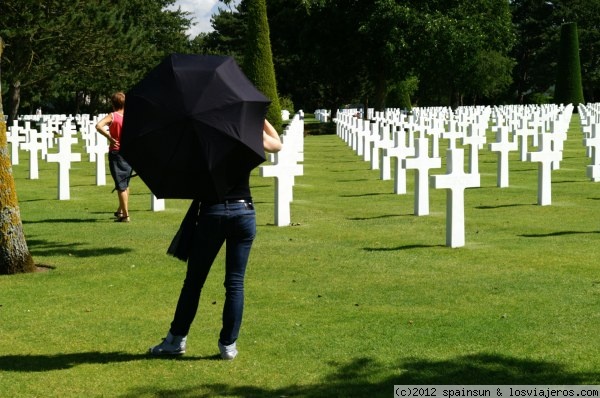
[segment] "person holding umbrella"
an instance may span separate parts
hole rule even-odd
[[[214,260],[222,246],[226,241],[225,278],[224,284],[226,293],[222,316],[222,324],[218,344],[221,358],[228,360],[234,359],[238,353],[236,342],[242,321],[244,298],[244,277],[248,259],[256,231],[255,213],[249,183],[251,170],[249,170],[225,193],[224,199],[217,202],[196,199],[192,203],[179,231],[169,249],[169,253],[181,259],[187,259],[187,272],[169,331],[161,343],[148,349],[151,355],[160,356],[181,355],[186,352],[187,336],[197,311],[201,292]],[[282,146],[279,135],[268,121],[264,120],[262,138],[264,151],[272,153],[278,152]]]
[[[117,210],[114,214],[116,218],[115,222],[130,222],[128,210],[129,180],[131,176],[132,168],[120,154],[120,142],[123,123],[125,100],[125,94],[122,92],[117,92],[112,95],[111,100],[113,111],[100,120],[95,126],[97,131],[108,139],[110,144],[109,149],[109,168],[117,191],[119,206]],[[108,133],[106,128],[108,125]]]
[[[226,244],[225,267],[225,299],[218,345],[222,359],[234,359],[238,353],[236,343],[241,325],[244,302],[244,277],[250,251],[256,232],[255,212],[250,189],[250,173],[266,159],[265,152],[278,152],[282,145],[278,134],[265,117],[271,100],[256,88],[231,56],[175,53],[166,57],[127,92],[126,115],[124,119],[120,152],[142,180],[157,198],[192,199],[191,205],[167,252],[187,262],[187,270],[169,331],[161,343],[148,349],[151,356],[180,355],[186,352],[187,336],[197,311],[202,289],[215,259],[222,246]]]

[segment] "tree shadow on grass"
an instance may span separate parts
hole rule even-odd
[[[192,397],[229,396],[253,398],[305,397],[309,398],[334,397],[392,397],[394,385],[533,385],[537,384],[570,385],[593,384],[599,380],[600,373],[573,373],[556,363],[513,358],[499,355],[482,353],[441,361],[419,360],[402,360],[397,364],[385,366],[369,358],[357,358],[346,363],[329,363],[335,369],[318,383],[305,385],[290,385],[275,389],[270,389],[254,385],[240,386],[229,384],[205,384],[187,388],[158,390],[151,386],[134,389],[123,397],[149,396],[165,398],[174,397]]]
[[[286,386],[275,389],[252,385],[218,384],[200,384],[196,386],[177,389],[159,389],[151,385],[135,388],[122,397],[131,397],[149,396],[156,397],[194,397],[231,396],[279,398],[284,396],[289,397],[392,397],[394,385],[484,385],[488,384],[505,385],[540,385],[544,384],[563,385],[597,384],[600,380],[600,373],[577,373],[571,372],[559,363],[517,358],[495,354],[480,353],[438,361],[422,359],[401,359],[391,364],[383,364],[371,358],[357,358],[344,362],[329,361],[332,372],[324,376],[318,383]],[[119,352],[85,352],[53,355],[0,355],[0,370],[16,372],[46,372],[70,369],[81,365],[92,364],[109,365],[114,363],[153,360],[164,360],[152,358],[146,354],[134,354]],[[219,359],[214,355],[207,357],[184,356],[167,359],[177,361],[214,361]]]
[[[363,178],[361,179],[352,179],[338,180],[335,182],[340,183],[351,183],[360,182],[369,181],[369,179]]]
[[[443,245],[437,245],[415,244],[411,244],[413,245],[408,245],[393,247],[389,247],[371,248],[367,247],[362,249],[369,252],[397,251],[406,250],[408,250],[426,248],[443,247],[447,247]]]
[[[521,234],[517,236],[528,238],[541,238],[559,236],[571,235],[584,234],[599,234],[600,232],[600,231],[558,231],[554,232],[541,234]]]
[[[357,194],[349,194],[339,195],[339,197],[344,198],[349,198],[366,197],[373,196],[392,195],[388,193],[381,193],[369,192],[371,193]]]
[[[74,218],[62,219],[58,218],[60,219],[49,219],[33,221],[23,220],[22,223],[25,224],[31,224],[52,223],[94,223],[99,221],[98,219],[92,218],[82,219],[84,218]]]
[[[121,255],[132,251],[132,248],[114,247],[107,247],[85,248],[83,243],[57,243],[46,240],[34,239],[28,239],[27,242],[28,247],[34,256],[40,255],[43,256],[63,256],[68,255],[81,258],[90,257],[96,257],[110,255]]]
[[[558,180],[556,181],[552,181],[552,184],[556,184],[571,183],[579,183],[586,184],[589,182],[585,180]]]
[[[390,218],[411,216],[414,214],[384,214],[386,215],[381,215],[370,217],[357,217],[347,218],[347,220],[352,221],[364,221],[376,219]]]
[[[530,206],[536,206],[538,205],[532,203],[530,204],[511,204],[497,205],[493,206],[491,205],[487,205],[475,206],[476,209],[484,210],[495,209],[511,207]]]
[[[19,203],[37,202],[40,201],[49,201],[54,199],[44,198],[36,198],[34,199],[19,199]]]

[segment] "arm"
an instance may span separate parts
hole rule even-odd
[[[95,127],[98,132],[99,133],[108,139],[110,143],[116,143],[116,140],[110,136],[109,132],[105,129],[112,121],[112,113],[110,113],[107,115],[97,123]]]
[[[266,152],[275,153],[280,151],[282,147],[282,144],[279,136],[277,132],[269,122],[265,119],[264,123],[263,132],[263,147]]]

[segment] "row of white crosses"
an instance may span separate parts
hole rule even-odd
[[[58,200],[70,200],[70,179],[69,172],[72,162],[81,162],[81,154],[72,152],[72,146],[78,142],[77,134],[79,133],[84,141],[85,150],[89,157],[89,162],[96,162],[96,185],[101,186],[106,185],[106,155],[108,151],[108,142],[105,137],[97,133],[95,125],[104,115],[91,117],[87,115],[76,115],[75,117],[63,115],[26,116],[17,120],[8,128],[7,139],[11,146],[11,161],[13,165],[19,165],[19,150],[25,150],[30,152],[29,161],[29,179],[39,179],[39,159],[58,163]],[[151,210],[160,211],[165,209],[164,199],[159,199],[151,194]],[[54,153],[49,153],[48,149],[53,147],[56,142],[59,149]],[[32,127],[33,122],[38,128]]]
[[[46,115],[42,116],[30,117],[25,116],[20,120],[14,121],[7,131],[7,137],[11,147],[11,161],[13,165],[19,165],[19,149],[29,151],[29,179],[39,179],[39,159],[58,163],[58,200],[70,200],[70,193],[69,172],[72,162],[81,162],[81,154],[72,152],[72,145],[78,142],[77,136],[76,119],[65,115]],[[56,143],[59,148],[50,154]],[[36,123],[36,128],[32,127],[32,123]]]
[[[580,104],[578,107],[578,112],[583,133],[583,144],[586,148],[586,155],[591,159],[591,164],[587,166],[587,175],[592,181],[596,182],[600,181],[600,103],[585,104]]]
[[[272,164],[259,167],[259,175],[262,177],[275,177],[274,207],[274,222],[276,226],[287,226],[291,224],[291,204],[293,200],[293,190],[295,183],[295,177],[303,175],[303,165],[298,163],[304,161],[304,127],[303,112],[299,111],[293,118],[280,137],[282,142],[282,149],[278,152],[274,154],[270,154],[270,160]]]
[[[314,116],[319,122],[323,122],[324,123],[328,122],[330,117],[331,117],[331,111],[324,109],[318,109],[314,111]]]
[[[72,162],[81,162],[81,154],[72,152],[72,145],[77,143],[75,125],[70,121],[64,123],[61,129],[61,133],[58,139],[58,152],[56,153],[47,154],[46,159],[47,162],[54,162],[58,163],[58,200],[70,200],[70,176],[69,172],[71,167]]]
[[[335,120],[338,135],[365,161],[371,161],[372,170],[379,168],[381,180],[390,179],[390,160],[395,163],[394,192],[398,194],[406,194],[406,170],[415,170],[415,197],[414,214],[420,216],[429,214],[429,187],[437,189],[447,189],[447,214],[446,245],[452,247],[464,246],[464,189],[480,186],[478,163],[478,152],[486,146],[486,132],[491,125],[496,134],[496,141],[488,145],[489,150],[498,153],[497,186],[508,187],[508,153],[521,149],[521,161],[539,162],[538,183],[538,205],[547,205],[551,203],[551,170],[558,168],[562,155],[562,146],[565,139],[573,109],[572,105],[564,106],[526,107],[521,106],[501,107],[463,107],[453,111],[449,108],[415,108],[410,116],[399,110],[389,109],[384,112],[372,112],[373,120],[363,120],[355,109],[338,111]],[[442,138],[447,141],[447,174],[429,176],[429,170],[441,168],[442,160],[439,154],[439,142]],[[464,171],[464,147],[468,147],[468,172]],[[537,149],[534,153],[529,150],[529,136]],[[379,159],[378,165],[373,159]]]
[[[519,149],[521,161],[538,162],[538,205],[551,205],[551,171],[559,168],[562,157],[563,144],[567,137],[567,132],[574,107],[570,104],[566,106],[546,105],[541,107],[529,106],[517,107],[513,106],[496,108],[495,116],[492,127],[496,133],[496,145],[490,145],[490,150],[498,152],[498,187],[508,187],[508,151]],[[510,130],[518,145],[514,145],[507,136],[506,129]],[[537,151],[529,152],[529,136],[532,140],[532,146],[536,147]]]
[[[72,163],[81,161],[81,154],[72,152],[72,146],[78,142],[77,134],[80,134],[90,162],[96,162],[96,182],[98,186],[106,185],[106,155],[108,151],[108,141],[96,131],[95,125],[104,115],[92,116],[86,115],[69,116],[63,115],[23,116],[7,129],[7,139],[11,147],[11,165],[19,165],[19,150],[30,151],[29,179],[39,179],[39,159],[58,163],[58,200],[70,200],[69,172]],[[303,161],[304,143],[304,130],[303,111],[298,111],[282,136],[283,150],[271,156],[272,165],[261,167],[261,176],[276,178],[275,204],[275,223],[279,226],[290,225],[290,205],[293,199],[294,176],[303,175],[303,166],[298,163]],[[151,194],[151,210],[160,211],[165,209],[165,201]],[[56,142],[59,148],[52,153],[47,152],[49,148],[53,148]]]

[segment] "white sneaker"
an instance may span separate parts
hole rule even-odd
[[[149,353],[156,356],[173,355],[180,355],[184,354],[186,350],[186,346],[187,336],[173,336],[169,330],[166,338],[159,344],[149,349]]]
[[[223,345],[219,340],[218,345],[220,351],[221,357],[221,358],[225,360],[232,360],[237,356],[238,352],[235,341],[233,344],[227,346]]]

